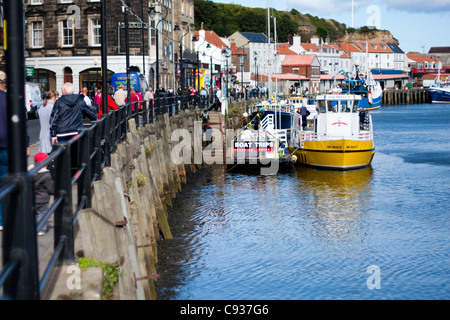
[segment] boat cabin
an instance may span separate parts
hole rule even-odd
[[[359,106],[361,101],[361,96],[357,95],[319,95],[316,99],[315,104],[317,112],[311,120],[309,118],[305,131],[301,127],[302,116],[295,114],[293,122],[292,129],[303,131],[306,135],[319,140],[323,139],[330,140],[346,139],[359,137],[361,131],[369,131],[371,125],[366,113],[359,110]]]

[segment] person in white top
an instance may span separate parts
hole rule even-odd
[[[124,91],[124,86],[122,85],[120,85],[116,88],[119,89],[115,92],[114,97],[113,97],[116,103],[119,107],[125,104],[125,100],[127,97],[127,93],[128,92]]]
[[[92,108],[92,101],[88,93],[88,91],[87,87],[83,87],[81,92],[84,96],[84,100],[87,105],[91,108]]]

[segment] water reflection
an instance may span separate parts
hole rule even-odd
[[[174,240],[161,242],[158,248],[159,257],[158,270],[161,276],[158,282],[160,299],[402,299],[423,299],[448,297],[449,288],[446,273],[449,260],[448,228],[449,216],[448,166],[435,163],[445,158],[438,154],[433,158],[420,152],[425,148],[428,153],[448,151],[448,133],[439,134],[441,128],[418,140],[417,136],[399,138],[394,132],[416,130],[404,118],[390,112],[402,110],[401,114],[409,115],[415,112],[417,119],[422,119],[422,106],[415,108],[402,106],[396,109],[389,107],[375,117],[377,132],[377,152],[371,167],[350,171],[332,171],[301,167],[284,170],[273,176],[261,176],[259,170],[250,171],[244,170],[231,172],[218,168],[199,171],[177,198],[168,213]],[[368,265],[378,265],[382,271],[382,290],[370,290],[366,288]],[[414,154],[420,156],[413,161],[405,161]],[[448,132],[448,120],[444,126]]]
[[[294,172],[298,178],[302,183],[298,186],[299,192],[309,195],[309,197],[305,204],[309,214],[312,218],[313,234],[318,240],[331,245],[335,248],[337,252],[352,253],[346,246],[351,246],[355,242],[359,243],[365,241],[367,215],[370,214],[371,202],[371,189],[373,174],[373,170],[370,166],[366,168],[344,172],[338,171],[319,170],[308,168],[299,168]]]

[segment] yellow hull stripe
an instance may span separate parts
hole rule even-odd
[[[304,148],[296,150],[291,148],[290,152],[294,154],[297,158],[298,163],[307,165],[341,169],[348,169],[362,167],[366,166],[370,164],[374,155],[375,150],[373,141],[341,140],[337,140],[333,141],[304,141]]]

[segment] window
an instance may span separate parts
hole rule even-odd
[[[65,47],[72,46],[74,45],[73,26],[74,25],[72,20],[65,20],[63,21],[62,22],[62,46]]]
[[[35,21],[33,22],[32,23],[32,47],[34,48],[38,48],[43,46],[43,35],[42,33],[43,29],[43,25],[42,21]]]
[[[91,45],[94,46],[100,46],[101,44],[101,20],[99,19],[92,19],[91,22]]]
[[[31,0],[30,3],[32,5],[38,5],[43,4],[43,0]]]
[[[153,19],[150,24],[151,30],[151,44],[153,47],[156,43],[156,37],[155,22]]]
[[[73,3],[73,0],[60,0],[60,3]]]
[[[326,113],[326,102],[323,100],[318,100],[318,103],[319,113]]]

